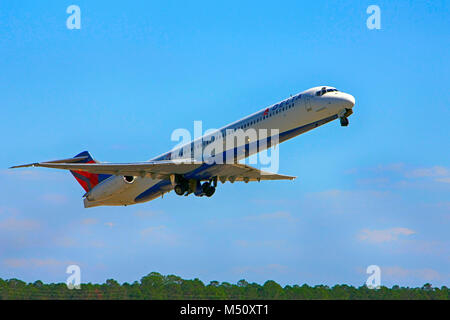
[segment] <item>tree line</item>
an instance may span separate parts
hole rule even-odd
[[[365,285],[358,287],[346,285],[336,285],[331,287],[324,285],[310,286],[306,284],[301,285],[287,285],[283,287],[274,281],[269,280],[262,285],[241,280],[234,284],[226,282],[211,281],[207,286],[200,279],[187,280],[175,275],[163,275],[153,271],[138,282],[119,284],[116,280],[110,279],[102,284],[95,284],[89,283],[81,284],[81,289],[69,290],[65,283],[55,283],[45,284],[39,280],[32,283],[27,283],[17,279],[4,280],[0,278],[0,299],[7,300],[16,299],[37,300],[95,299],[106,300],[115,300],[172,299],[249,299],[253,300],[272,299],[326,299],[341,300],[351,299],[362,300],[372,299],[389,300],[398,299],[416,300],[431,299],[448,300],[450,296],[449,288],[444,286],[437,288],[428,283],[416,288],[394,286],[390,288],[382,286],[378,289],[369,289]]]

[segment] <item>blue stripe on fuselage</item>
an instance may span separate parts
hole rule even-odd
[[[301,134],[327,123],[338,118],[339,116],[335,115],[330,117],[319,120],[306,125],[302,126],[283,132],[279,134],[279,143],[280,143]],[[155,194],[161,193],[164,189],[171,190],[167,187],[171,184],[169,180],[162,180],[156,184],[145,191],[135,198],[135,202],[144,202],[149,200],[157,195]],[[184,175],[186,179],[208,179],[214,177],[207,173],[207,170],[216,165],[215,163],[211,164],[207,164],[205,163],[196,169]],[[248,142],[245,146],[246,153],[250,150],[250,145]],[[230,150],[224,151],[224,155],[227,152],[232,152],[237,153],[237,147],[235,147],[233,151]],[[161,156],[163,159],[166,155]],[[259,144],[259,141],[255,142]],[[242,146],[238,147],[242,149]]]
[[[138,203],[147,201],[154,197],[157,194],[162,192],[163,187],[165,187],[171,184],[172,183],[168,180],[161,180],[161,181],[157,183],[153,186],[148,189],[135,198],[135,202]]]

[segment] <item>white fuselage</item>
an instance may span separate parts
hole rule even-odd
[[[204,152],[207,148],[211,149],[210,144],[214,142],[218,143],[217,136],[225,137],[221,140],[222,148],[217,148],[225,152],[230,148],[226,139],[227,135],[236,132],[246,132],[254,129],[258,132],[265,128],[269,137],[277,129],[280,143],[338,118],[353,108],[355,101],[354,97],[349,94],[338,91],[334,87],[322,86],[310,89],[277,103],[221,128],[212,133],[201,137],[154,158],[150,160],[169,160],[175,157],[182,158],[189,158],[197,160],[204,160]],[[104,184],[116,185],[123,184],[123,188],[119,188],[113,195],[101,201],[90,201],[85,198],[85,207],[91,207],[103,205],[129,205],[149,201],[161,196],[174,188],[170,181],[149,177],[136,177],[131,185],[124,184],[118,181],[124,178],[120,176],[113,176],[99,184],[96,188]],[[256,153],[251,147],[249,153],[250,137],[245,137],[237,140],[232,148],[236,148],[237,161]],[[257,152],[263,151],[258,147]],[[247,145],[247,153],[245,151]]]

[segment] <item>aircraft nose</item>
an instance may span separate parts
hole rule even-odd
[[[347,104],[347,108],[353,108],[353,107],[355,104],[355,100],[354,96],[353,96],[349,94],[345,94],[344,99],[345,103]]]

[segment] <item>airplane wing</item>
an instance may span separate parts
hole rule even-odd
[[[69,159],[35,163],[11,167],[10,169],[28,167],[40,167],[78,171],[90,172],[88,173],[128,176],[134,176],[149,177],[161,179],[169,179],[172,174],[189,174],[193,179],[192,172],[196,170],[203,172],[203,174],[196,176],[205,179],[217,176],[221,182],[230,181],[245,181],[243,182],[266,180],[294,180],[296,177],[265,172],[247,165],[241,164],[209,164],[204,162],[200,162],[181,160],[159,161],[153,161],[138,163],[71,163],[79,159]]]
[[[242,164],[215,164],[208,168],[207,168],[201,173],[198,176],[207,178],[208,176],[211,177],[217,176],[221,182],[230,181],[232,182],[237,181],[242,181],[246,182],[253,181],[276,180],[293,180],[297,177],[291,176],[283,175],[266,172],[250,166]]]

